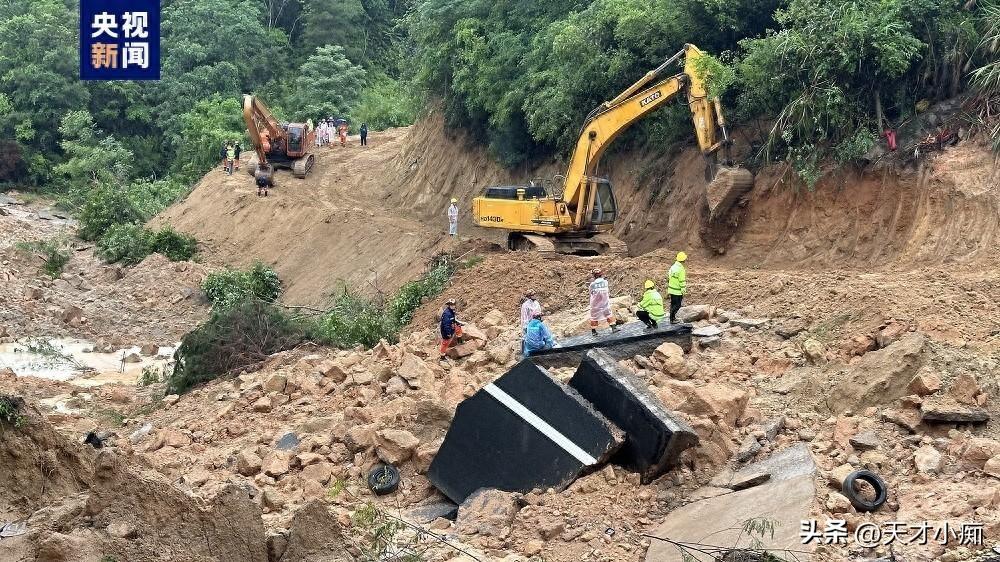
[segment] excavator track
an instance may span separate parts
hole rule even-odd
[[[549,238],[545,236],[521,233],[510,233],[508,240],[508,248],[513,251],[527,251],[539,254],[545,256],[554,256],[558,253],[555,243]]]
[[[591,238],[592,241],[605,247],[605,251],[601,252],[601,255],[618,256],[628,256],[628,247],[626,243],[616,237],[609,234],[599,234]]]
[[[521,233],[512,233],[508,240],[508,249],[515,251],[527,251],[550,257],[560,254],[571,255],[601,255],[628,256],[628,249],[625,243],[613,236],[606,234],[601,234],[590,237],[566,237],[550,236]]]
[[[308,154],[302,158],[297,159],[293,162],[292,171],[295,178],[304,179],[312,169],[315,163],[315,156],[312,154]]]

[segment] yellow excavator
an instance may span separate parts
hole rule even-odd
[[[719,99],[708,95],[703,77],[697,69],[698,59],[706,55],[693,45],[687,44],[683,49],[615,97],[594,109],[585,120],[568,168],[562,179],[562,194],[551,194],[538,185],[488,187],[483,195],[473,200],[473,215],[478,226],[508,230],[507,243],[509,249],[588,255],[627,252],[627,247],[610,233],[619,212],[610,180],[596,175],[601,157],[612,141],[630,126],[659,107],[685,93],[693,120],[698,143],[707,162],[709,221],[716,221],[727,213],[753,185],[753,176],[748,170],[733,167],[728,154],[731,142],[726,129]],[[683,57],[683,72],[660,80],[661,73]],[[719,162],[719,149],[725,149],[724,160]]]

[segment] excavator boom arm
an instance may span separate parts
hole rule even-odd
[[[269,147],[265,146],[265,142],[262,133],[266,132],[271,142],[279,139],[283,139],[285,134],[281,127],[265,104],[253,95],[243,95],[243,115],[254,149],[257,154],[259,163],[262,167],[267,164],[267,152]]]
[[[719,149],[727,139],[716,142],[716,130],[720,127],[726,137],[719,100],[709,98],[702,78],[696,68],[697,60],[704,54],[690,43],[684,49],[647,74],[612,100],[601,105],[588,116],[578,140],[565,177],[563,199],[576,215],[575,224],[584,225],[592,210],[595,195],[587,188],[589,178],[595,175],[601,157],[612,141],[634,123],[682,93],[686,93],[699,145],[706,157]],[[685,59],[683,72],[654,83],[661,73],[683,55]]]

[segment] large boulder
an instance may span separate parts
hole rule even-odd
[[[690,382],[674,381],[667,381],[659,391],[660,398],[669,407],[696,417],[705,417],[718,422],[723,422],[730,426],[735,426],[737,420],[743,415],[750,397],[746,391],[719,383],[712,383],[702,386],[696,386]]]
[[[653,359],[661,366],[661,370],[666,374],[674,378],[683,379],[688,379],[688,369],[685,361],[683,349],[675,343],[669,342],[665,342],[656,348],[653,354]]]
[[[455,523],[456,529],[460,534],[467,535],[476,534],[501,538],[506,538],[510,533],[513,522],[519,509],[519,494],[493,489],[484,488],[476,491],[471,495],[460,505]]]
[[[433,382],[434,374],[430,367],[426,365],[424,361],[414,354],[408,352],[403,355],[402,361],[397,373],[411,388],[418,389],[428,386]]]
[[[274,562],[346,562],[353,559],[347,552],[343,528],[336,516],[329,511],[321,500],[313,500],[297,511],[291,522],[285,547]]]
[[[907,387],[915,375],[923,365],[923,351],[926,339],[922,333],[908,333],[899,340],[883,349],[865,354],[842,376],[838,377],[826,403],[837,413],[849,410],[858,411],[866,407],[888,403],[901,397],[908,393]]]
[[[385,462],[390,464],[397,465],[410,459],[413,455],[420,443],[419,439],[408,431],[396,429],[385,429],[377,432],[377,438],[376,453],[379,458]]]

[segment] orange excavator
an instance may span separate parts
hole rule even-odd
[[[315,131],[310,123],[279,123],[264,103],[252,95],[243,95],[243,115],[256,155],[248,169],[258,182],[272,187],[275,168],[290,169],[296,178],[305,178],[315,163],[315,156],[308,150],[314,145]]]

